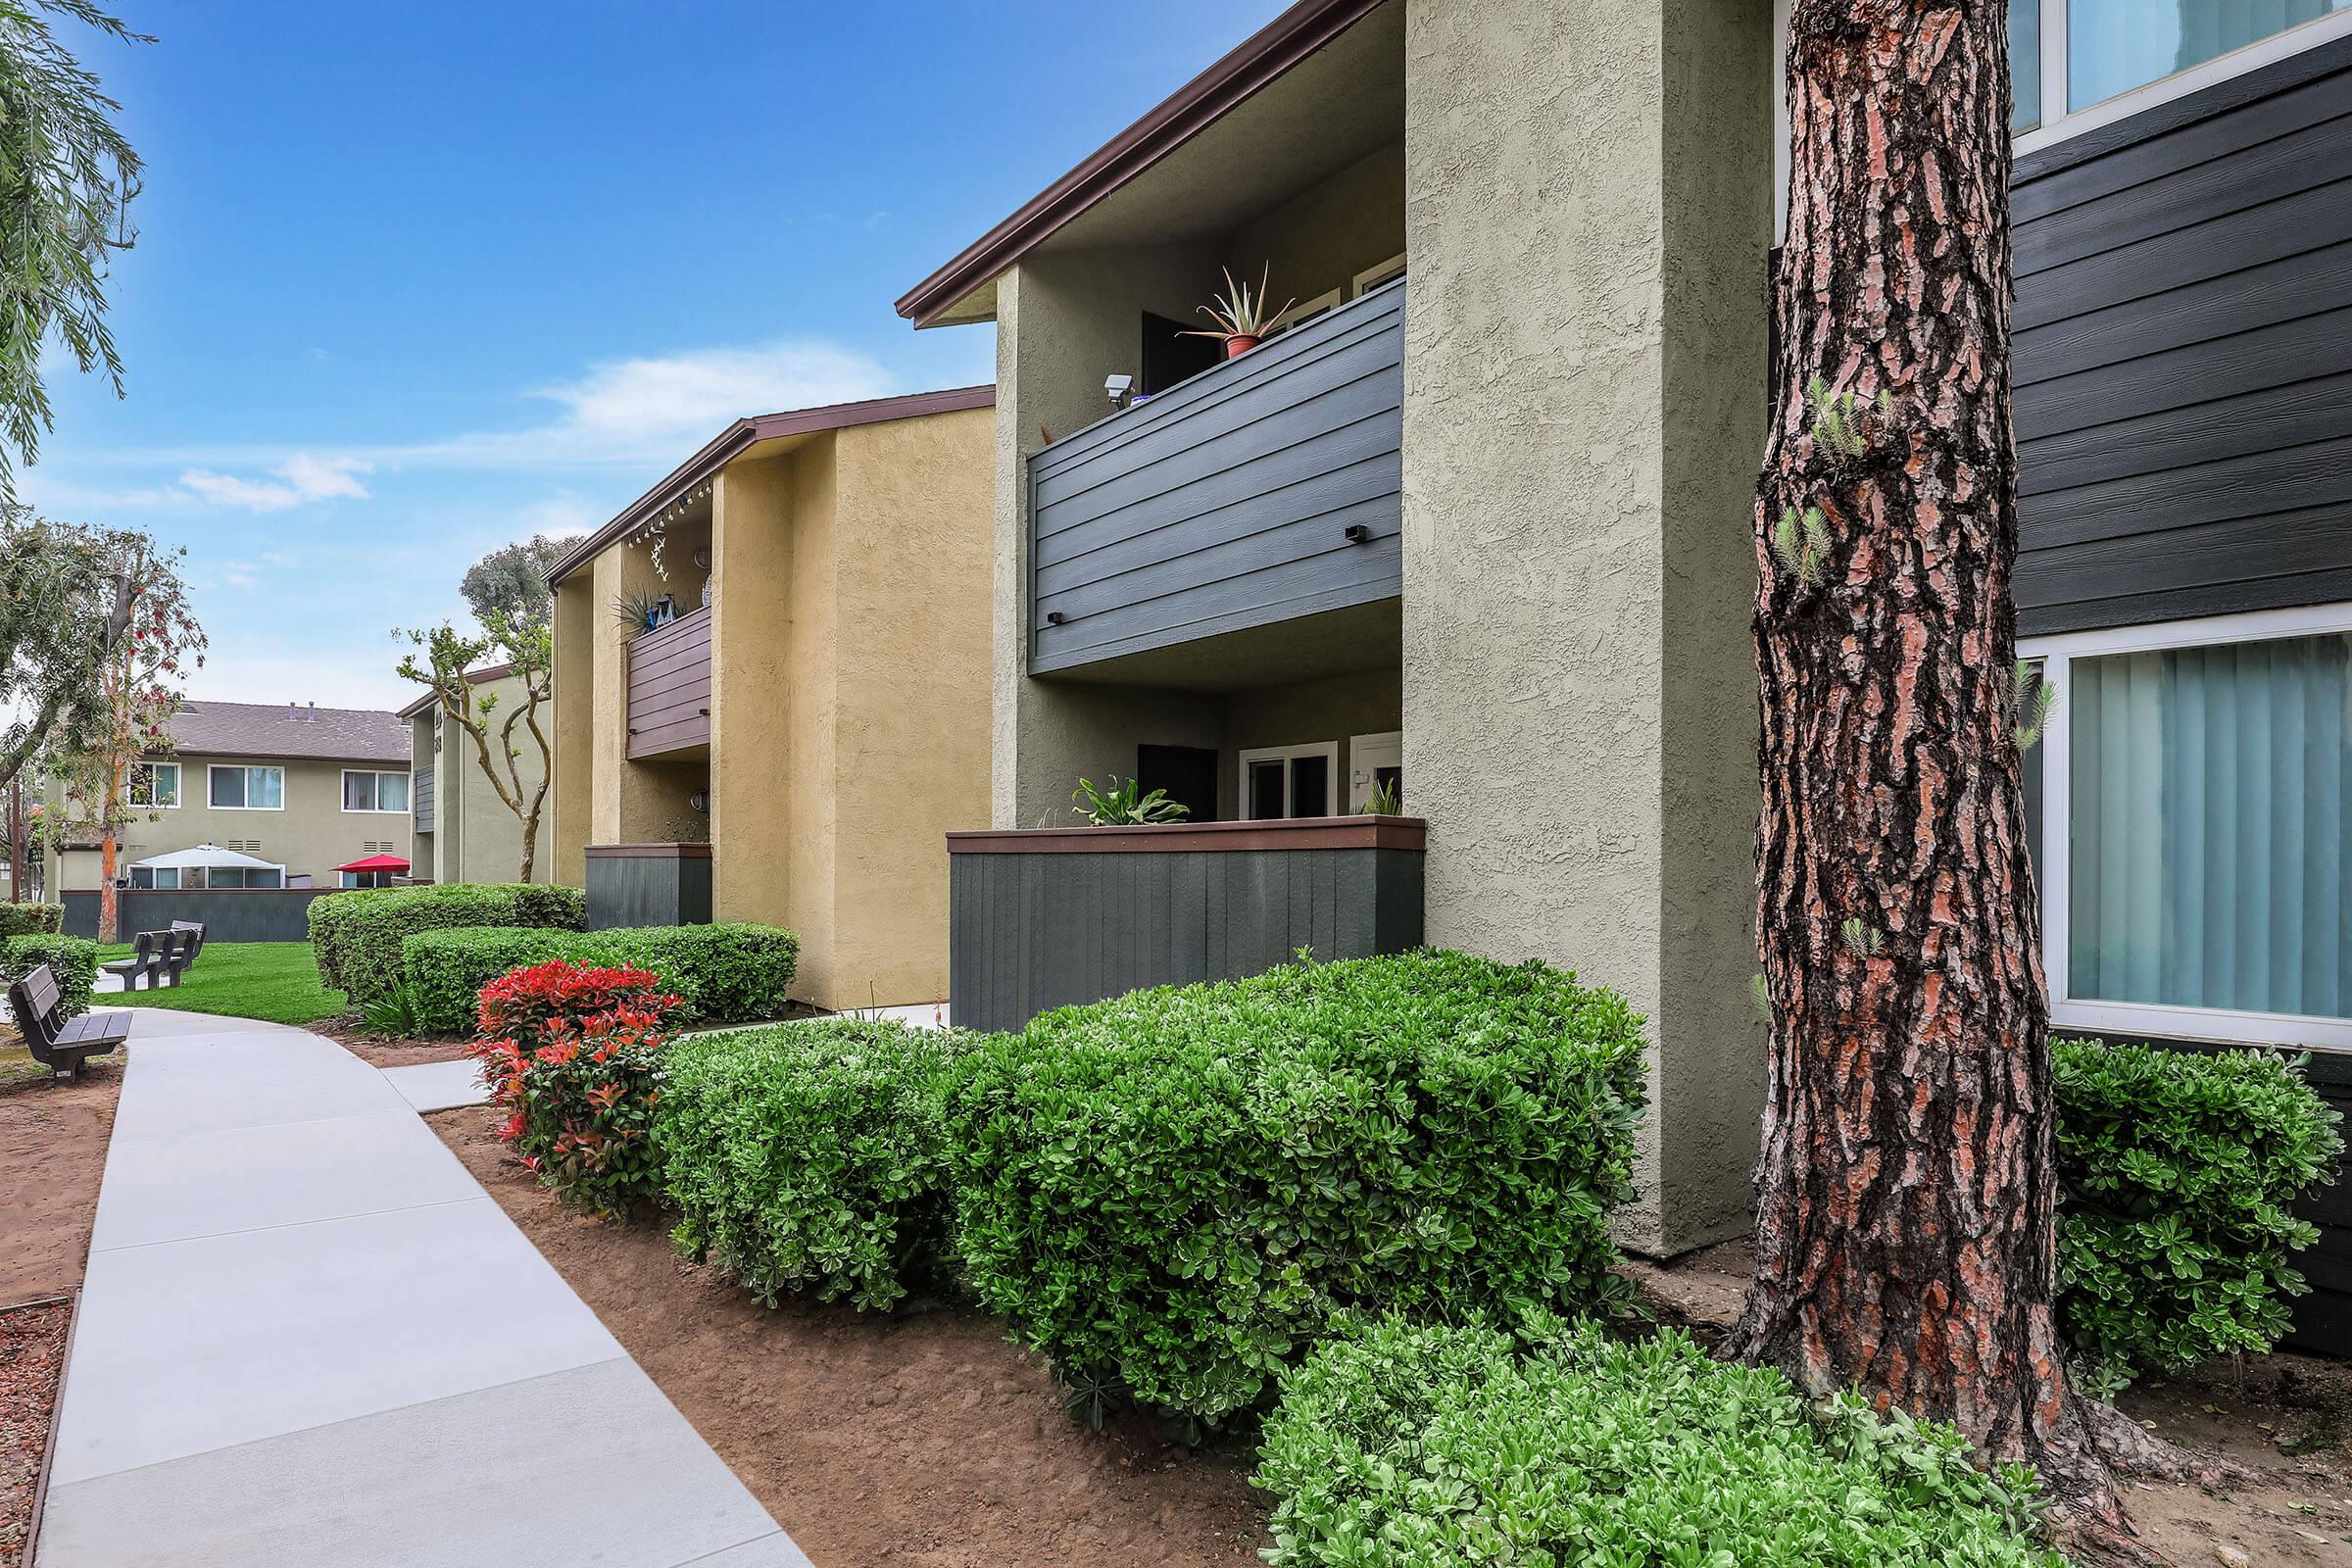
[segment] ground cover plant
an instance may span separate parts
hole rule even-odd
[[[534,884],[446,884],[433,886],[351,891],[314,900],[308,910],[310,938],[323,985],[345,993],[353,1006],[361,1007],[395,991],[401,982],[402,939],[417,931],[481,926],[578,929],[585,924],[584,895],[577,889]]]
[[[620,928],[591,932],[497,927],[441,930],[411,936],[402,945],[400,962],[417,1033],[454,1034],[472,1028],[477,996],[497,977],[518,967],[562,960],[585,966],[633,966],[653,970],[682,1002],[679,1023],[717,1024],[761,1021],[781,1016],[789,1007],[789,987],[797,966],[798,938],[784,929],[741,922],[692,926]]]
[[[650,971],[623,968],[587,969],[556,962],[517,970],[493,981],[479,996],[476,1055],[503,1120],[499,1130],[523,1164],[564,1200],[593,1213],[627,1216],[652,1202],[659,1195],[661,1164],[650,1134],[662,1080],[662,1053],[679,1004]]]
[[[963,1037],[891,1021],[830,1018],[684,1039],[668,1052],[666,1085],[656,1108],[654,1138],[663,1164],[665,1196],[682,1215],[672,1236],[682,1251],[735,1276],[765,1305],[800,1291],[878,1311],[939,1284],[947,1269],[952,1200],[944,1104]]]
[[[1879,1418],[1850,1396],[1811,1411],[1778,1371],[1717,1363],[1680,1330],[1635,1342],[1537,1315],[1514,1336],[1482,1326],[1414,1326],[1390,1318],[1326,1342],[1283,1379],[1283,1400],[1266,1423],[1256,1483],[1276,1498],[1268,1562],[1282,1568],[1471,1568],[1502,1562],[1561,1568],[2066,1568],[2063,1558],[2029,1540],[2036,1500],[2031,1477],[2013,1468],[1983,1474],[1951,1428]]]
[[[1023,1033],[983,1038],[967,1054],[950,1103],[960,1253],[971,1285],[1096,1418],[1126,1397],[1210,1425],[1257,1408],[1275,1377],[1345,1308],[1393,1309],[1436,1318],[1604,1303],[1618,1290],[1606,1218],[1631,1192],[1632,1137],[1642,1107],[1642,1022],[1620,997],[1539,963],[1509,965],[1450,953],[1286,966],[1246,980],[1145,992],[1040,1016]]]
[[[102,951],[97,943],[83,938],[50,934],[24,934],[0,939],[0,988],[13,984],[43,963],[50,968],[60,991],[59,1017],[67,1020],[88,1009]]]
[[[224,943],[207,940],[195,964],[184,971],[177,987],[108,994],[97,1002],[102,1006],[158,1007],[301,1026],[331,1018],[347,1010],[342,996],[323,987],[311,947],[301,942]],[[107,961],[131,956],[132,948],[125,944],[104,948],[100,956]]]
[[[2143,1371],[2180,1371],[2204,1360],[2272,1348],[2289,1329],[2288,1299],[2308,1289],[2291,1257],[2317,1241],[2318,1228],[2294,1214],[2292,1205],[2329,1180],[2343,1150],[2338,1114],[2304,1081],[2295,1059],[2265,1052],[2193,1053],[2089,1041],[2060,1041],[2054,1045],[2058,1150],[2064,1196],[2059,1236],[2062,1321],[2075,1345],[2087,1388],[2110,1392]]]

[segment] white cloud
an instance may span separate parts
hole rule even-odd
[[[556,464],[677,462],[736,418],[766,413],[886,396],[896,390],[895,379],[879,362],[860,354],[818,342],[788,341],[748,348],[716,348],[600,363],[575,379],[539,388],[530,395],[561,406],[562,417],[533,429],[475,433],[382,453],[386,461],[500,467]]]
[[[183,489],[214,505],[242,508],[258,513],[277,512],[327,499],[368,499],[369,494],[357,475],[372,472],[374,464],[353,456],[319,457],[298,452],[270,470],[274,479],[257,480],[197,468],[182,471],[177,482]]]

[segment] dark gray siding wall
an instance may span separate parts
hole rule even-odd
[[[951,1019],[958,1028],[1018,1029],[1041,1011],[1150,987],[1245,976],[1288,962],[1302,946],[1327,960],[1407,951],[1422,941],[1422,853],[1367,848],[1121,854],[951,855]]]
[[[435,771],[431,766],[415,771],[413,792],[414,831],[417,833],[434,832]]]
[[[125,939],[136,932],[167,929],[175,919],[204,923],[207,942],[299,942],[308,941],[308,910],[312,902],[339,890],[323,889],[122,890],[119,893],[118,929]],[[97,935],[99,893],[93,890],[63,893],[65,933],[93,938]]]
[[[2019,160],[2011,186],[2017,288],[2014,354],[2021,485],[2020,629],[2025,635],[2352,599],[2352,40],[2341,40]]]
[[[1032,458],[1032,669],[1042,672],[1399,595],[1403,283],[1400,279],[1046,449]],[[1360,523],[1370,540],[1350,543],[1346,530]]]

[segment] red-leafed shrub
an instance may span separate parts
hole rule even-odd
[[[679,998],[663,993],[654,973],[630,968],[582,969],[561,961],[510,971],[480,992],[474,1054],[503,1118],[498,1130],[525,1164],[564,1200],[600,1214],[625,1214],[659,1194],[660,1164],[647,1134],[662,1076],[661,1054]]]

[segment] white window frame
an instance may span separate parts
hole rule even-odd
[[[1402,771],[1402,733],[1400,729],[1350,736],[1348,744],[1348,800],[1350,812],[1360,807],[1373,788],[1366,760],[1367,754],[1385,756],[1393,753],[1396,760],[1395,764]]]
[[[1283,794],[1286,809],[1291,800],[1293,762],[1301,758],[1320,757],[1326,760],[1326,785],[1323,817],[1336,814],[1336,793],[1339,782],[1338,745],[1335,741],[1248,749],[1239,753],[1237,811],[1247,820],[1283,821],[1311,819],[1286,815],[1280,818],[1258,818],[1246,816],[1250,807],[1250,773],[1252,762],[1280,760],[1283,763]]]
[[[380,780],[388,776],[399,776],[408,781],[410,806],[399,808],[357,808],[342,804],[341,809],[344,814],[400,815],[412,814],[414,797],[414,778],[413,771],[372,769],[341,769],[338,788],[338,804],[348,800],[348,779],[354,775],[372,774],[378,781],[376,787],[377,797],[380,801]]]
[[[124,803],[130,809],[145,810],[178,809],[181,804],[184,776],[180,762],[162,760],[155,761],[143,760],[133,764],[131,778],[126,778],[124,785]],[[142,766],[154,770],[154,776],[160,779],[161,769],[170,768],[172,774],[172,798],[169,802],[153,801],[141,804],[135,800],[132,782],[136,775],[137,768]]]
[[[2352,1020],[2163,1004],[2074,1000],[2069,985],[2071,864],[2071,665],[2074,659],[2352,632],[2352,602],[2104,629],[2020,640],[2019,658],[2039,663],[2043,677],[2057,693],[2057,703],[2040,742],[2043,808],[2037,869],[2041,890],[2044,961],[2054,1030],[2352,1053]]]
[[[1350,287],[1350,299],[1359,297],[1406,272],[1408,260],[1406,252],[1398,254],[1353,274]]]
[[[215,810],[281,811],[285,809],[285,767],[281,764],[229,764],[212,763],[207,765],[207,808]],[[237,806],[222,806],[214,804],[211,783],[213,774],[220,771],[237,771],[249,773],[255,771],[275,772],[278,776],[278,805],[274,807]],[[251,795],[250,782],[248,777],[245,792],[249,801]]]
[[[1284,310],[1269,325],[1269,336],[1294,328],[1336,309],[1343,303],[1343,290],[1335,287],[1310,299],[1295,303]]]
[[[2068,71],[2067,0],[2040,0],[2040,42],[2039,125],[2013,138],[2012,155],[2025,155],[2311,49],[2352,32],[2352,9],[2330,13],[2202,63],[2075,111],[2068,108]],[[2012,88],[2022,96],[2023,86]]]

